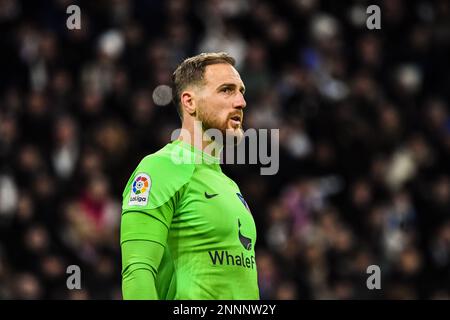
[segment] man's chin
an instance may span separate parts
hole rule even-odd
[[[242,128],[238,127],[240,128],[230,128],[226,130],[225,135],[225,142],[226,144],[237,145],[241,142],[244,136],[244,132],[243,132]]]

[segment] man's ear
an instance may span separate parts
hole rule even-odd
[[[181,104],[183,109],[190,115],[191,115],[195,114],[196,110],[196,106],[194,94],[192,91],[183,91],[181,95]]]

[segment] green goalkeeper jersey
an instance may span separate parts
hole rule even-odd
[[[175,140],[157,152],[144,158],[130,177],[123,193],[121,232],[122,268],[122,289],[124,299],[259,299],[259,294],[255,256],[256,228],[251,212],[237,185],[222,172],[219,159],[211,156],[180,140]]]

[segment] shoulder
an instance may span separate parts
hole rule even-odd
[[[142,159],[130,177],[123,193],[123,199],[124,205],[141,205],[150,208],[155,208],[160,206],[169,200],[179,190],[190,181],[196,166],[192,164],[180,161],[175,149],[171,148],[170,144],[154,153],[146,156]]]
[[[152,174],[154,178],[166,179],[170,180],[189,179],[192,175],[195,169],[195,165],[191,162],[183,161],[182,155],[179,152],[180,148],[169,144],[158,151],[143,158],[137,167],[138,170]]]

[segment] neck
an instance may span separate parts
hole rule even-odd
[[[208,136],[204,131],[202,125],[200,121],[194,121],[190,123],[184,122],[183,123],[180,134],[178,139],[193,146],[198,149],[214,157],[220,157],[220,154],[223,148],[223,145],[215,141],[211,140]]]

